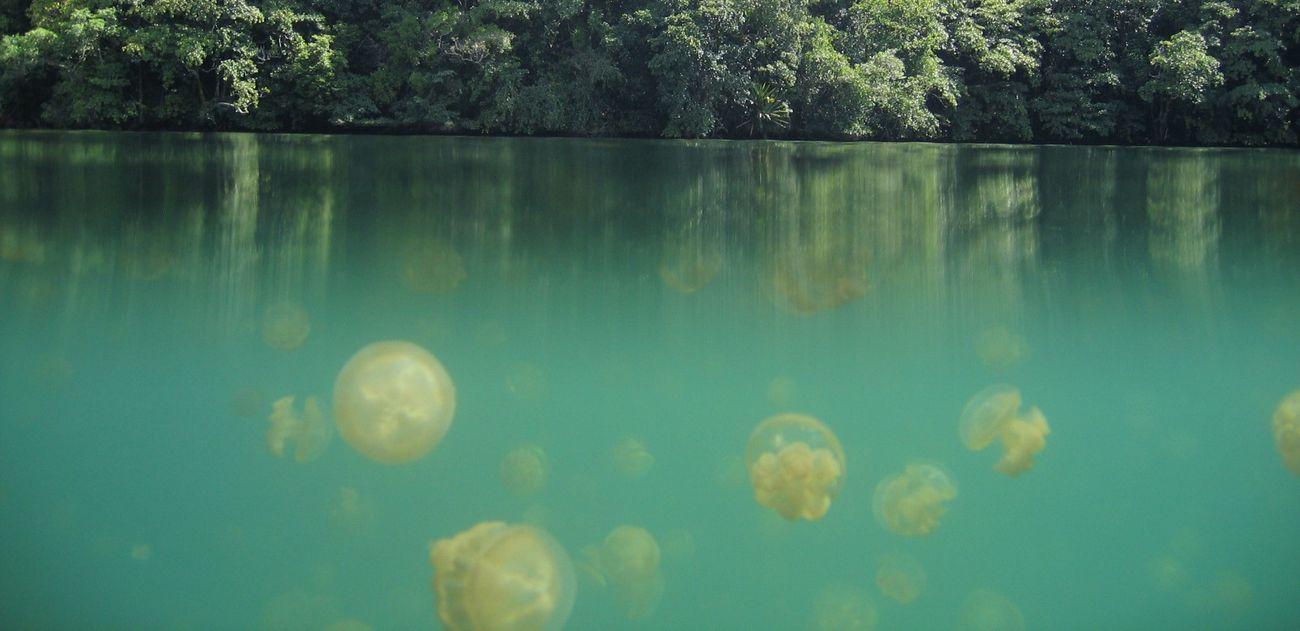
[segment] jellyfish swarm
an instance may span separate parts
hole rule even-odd
[[[451,377],[437,358],[419,346],[405,341],[385,341],[371,344],[358,351],[345,365],[336,379],[334,390],[334,406],[337,425],[344,439],[360,453],[378,462],[393,464],[413,461],[432,451],[448,431],[454,417],[456,394]]]
[[[1021,397],[1020,392],[1012,386],[999,384],[984,389],[970,399],[963,410],[959,422],[959,430],[963,442],[969,450],[978,451],[987,447],[996,439],[1000,439],[1003,447],[1003,455],[995,466],[996,470],[1014,478],[1034,465],[1033,457],[1044,449],[1050,429],[1041,411],[1036,407],[1031,407],[1025,414],[1020,415]]]
[[[435,571],[434,585],[438,615],[445,626],[453,631],[558,629],[563,627],[573,607],[575,592],[573,568],[567,553],[543,530],[528,525],[509,525],[502,522],[483,522],[451,538],[433,542],[430,547],[430,559]]]
[[[1296,475],[1300,475],[1300,390],[1296,390],[1284,397],[1277,407],[1273,419],[1273,427],[1276,446],[1282,458],[1284,466]]]
[[[880,482],[876,488],[873,500],[873,513],[880,524],[890,531],[903,536],[916,537],[928,535],[938,528],[942,516],[946,511],[945,503],[957,497],[957,489],[950,476],[938,465],[921,462],[907,464],[903,473],[891,476]]]
[[[844,584],[832,584],[821,591],[814,603],[814,610],[812,628],[817,631],[872,631],[877,627],[878,615],[875,605],[865,590]]]
[[[272,412],[268,418],[272,424],[267,434],[267,444],[271,452],[277,457],[283,457],[287,442],[291,441],[295,442],[294,457],[298,463],[309,462],[316,459],[325,451],[332,436],[332,431],[315,397],[307,397],[301,416],[294,410],[295,396],[285,396],[272,403]]]
[[[629,436],[619,440],[612,449],[610,456],[615,468],[624,476],[633,479],[639,479],[645,476],[654,465],[655,459],[641,439]]]
[[[524,444],[510,451],[503,459],[500,465],[500,476],[503,484],[510,493],[518,497],[527,497],[539,493],[545,486],[548,474],[548,465],[546,453],[541,447],[535,444]]]
[[[301,346],[310,334],[310,316],[300,304],[293,302],[283,302],[269,306],[263,316],[261,327],[262,336],[265,343],[273,348],[286,351],[293,350]]]
[[[895,552],[886,555],[880,559],[875,582],[883,594],[901,604],[908,604],[917,599],[925,588],[926,576],[920,563],[910,556]]]
[[[654,611],[663,594],[664,580],[660,569],[661,553],[658,543],[653,535],[643,528],[623,524],[611,531],[599,546],[584,550],[586,569],[598,585],[611,587],[620,610],[630,620],[644,619]]]
[[[1026,628],[1023,616],[1017,606],[1001,594],[987,590],[976,590],[968,596],[961,607],[958,628],[962,631],[1022,631]]]
[[[832,502],[841,490],[846,472],[845,456],[839,441],[829,429],[818,419],[802,414],[785,413],[773,416],[761,422],[752,433],[746,449],[746,463],[757,502],[788,520],[804,519],[815,522],[825,516]]]

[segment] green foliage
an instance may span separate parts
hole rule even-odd
[[[586,135],[627,134],[678,137],[747,136],[1133,143],[1296,144],[1300,99],[1300,0],[0,0],[0,124],[72,127],[292,130],[390,129],[424,131]]]

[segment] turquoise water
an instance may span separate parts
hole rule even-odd
[[[1013,602],[1030,629],[1286,629],[1300,626],[1300,479],[1284,467],[1270,428],[1275,406],[1300,380],[1300,153],[1273,151],[853,144],[3,132],[0,145],[0,627],[20,629],[320,629],[348,617],[382,630],[437,627],[428,544],[487,520],[539,523],[576,559],[619,524],[641,525],[660,540],[664,594],[648,617],[629,621],[617,598],[580,566],[571,629],[803,629],[814,625],[818,599],[844,585],[883,628],[953,629],[968,593],[990,589]],[[266,444],[272,400],[288,395],[330,403],[335,375],[361,346],[384,339],[408,339],[434,352],[456,380],[455,424],[435,452],[407,466],[366,460],[337,435],[308,463],[273,455]],[[786,410],[816,415],[838,436],[848,459],[844,487],[822,521],[789,523],[756,503],[741,461],[750,432],[763,418]],[[994,383],[1013,383],[1052,426],[1034,467],[1015,478],[993,470],[1000,448],[967,451],[956,429],[966,399]],[[884,529],[871,512],[875,485],[916,459],[942,464],[959,489],[933,533],[909,539]],[[540,494],[520,498],[504,488],[498,467],[509,450],[529,442],[544,449],[550,473]],[[879,561],[893,551],[915,558],[927,574],[922,595],[906,606],[886,597],[874,582]],[[301,308],[311,323],[302,345],[284,351],[266,343],[267,315]],[[654,458],[641,478],[621,471],[614,447],[633,436]]]

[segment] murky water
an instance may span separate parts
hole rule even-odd
[[[955,628],[965,602],[1011,601],[1029,629],[1289,629],[1300,623],[1300,479],[1284,467],[1271,431],[1274,408],[1300,384],[1300,156],[1297,152],[974,146],[5,132],[0,135],[0,616],[4,628],[322,629],[349,617],[381,630],[437,626],[428,544],[488,520],[539,524],[578,564],[572,628],[816,628],[869,628]],[[405,466],[368,460],[334,432],[294,435],[278,458],[267,445],[273,400],[316,396],[329,431],[335,375],[362,346],[393,338],[427,347],[448,369],[458,390],[454,425],[433,453]],[[820,418],[844,446],[843,488],[820,520],[788,522],[756,501],[743,461],[751,431],[765,418],[787,410]],[[1050,425],[1045,447],[1017,477],[995,470],[1002,446],[968,451],[957,428],[966,400],[995,383],[1013,384]],[[945,470],[957,491],[927,535],[900,536],[872,515],[875,487],[916,461]],[[620,592],[592,553],[618,525],[642,526],[659,544],[661,587]],[[876,584],[881,565],[903,572],[886,583],[900,603]]]

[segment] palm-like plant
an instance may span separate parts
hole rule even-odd
[[[748,127],[751,136],[757,134],[765,139],[770,130],[776,130],[788,128],[790,121],[791,109],[789,105],[777,97],[775,91],[768,85],[759,83],[753,86],[751,98],[751,119],[742,123],[741,127]]]

